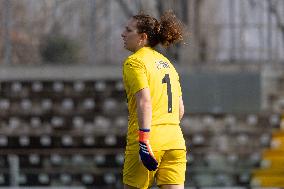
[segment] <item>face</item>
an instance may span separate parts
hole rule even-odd
[[[135,19],[130,19],[127,24],[122,34],[121,35],[123,39],[124,43],[124,48],[125,48],[130,51],[133,52],[137,51],[141,46],[141,34],[138,33],[137,27],[137,23]]]

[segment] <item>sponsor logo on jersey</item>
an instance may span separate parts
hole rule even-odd
[[[162,61],[157,61],[156,64],[157,69],[159,70],[163,68],[170,68],[170,67],[169,63]]]

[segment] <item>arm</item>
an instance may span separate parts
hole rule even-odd
[[[135,94],[137,106],[137,110],[138,120],[139,129],[150,129],[151,125],[152,115],[152,110],[151,97],[149,88],[145,88],[139,91]]]
[[[137,111],[139,130],[139,145],[140,147],[139,154],[143,164],[148,170],[153,171],[157,169],[158,163],[155,158],[151,148],[149,140],[150,138],[150,132],[152,117],[152,110],[151,97],[149,88],[144,88],[135,94],[137,106]]]
[[[179,102],[179,120],[181,120],[184,114],[184,105],[183,100],[181,95]]]

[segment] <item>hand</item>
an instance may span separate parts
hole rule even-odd
[[[140,147],[139,154],[143,164],[149,171],[154,171],[157,169],[158,165],[158,163],[156,159],[155,158],[153,153],[149,142],[150,130],[148,129],[140,129],[139,132],[139,145]]]

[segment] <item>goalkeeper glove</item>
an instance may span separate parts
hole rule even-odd
[[[155,158],[150,145],[149,141],[150,133],[150,129],[139,129],[139,144],[140,148],[139,152],[140,158],[141,159],[143,164],[147,169],[151,171],[155,171],[157,169],[158,165],[158,163],[156,159]]]

